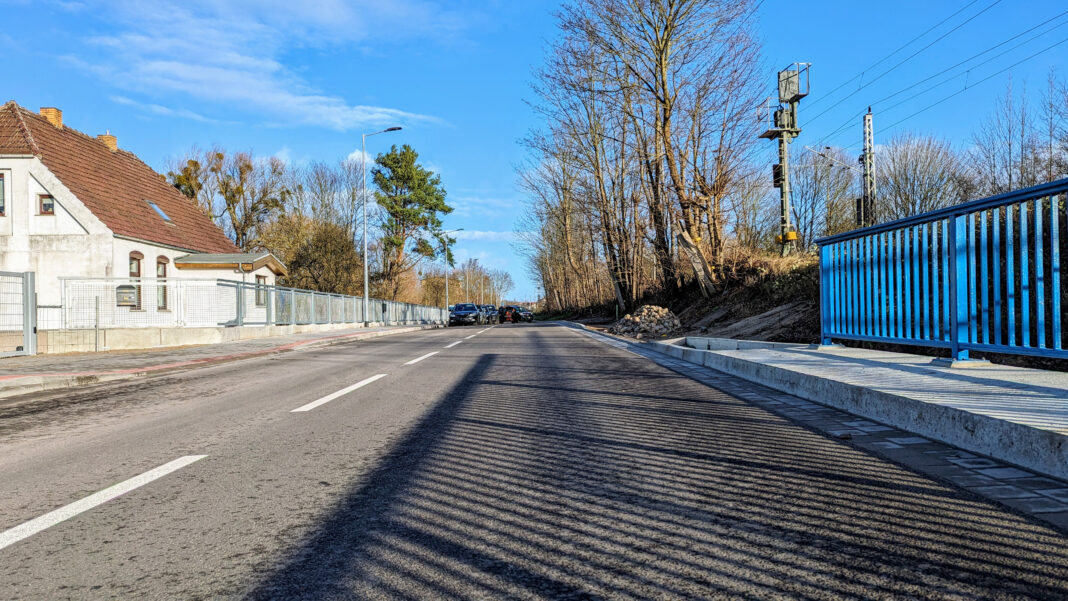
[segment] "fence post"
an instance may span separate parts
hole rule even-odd
[[[829,313],[831,289],[830,249],[828,245],[821,245],[819,249],[820,293],[820,310],[821,344],[827,346],[832,344],[829,327],[831,317]]]
[[[269,326],[274,325],[276,320],[273,313],[275,288],[273,287],[269,287],[265,285],[264,288],[264,294],[266,297],[266,324]]]
[[[237,326],[243,326],[244,318],[244,289],[242,284],[238,283],[235,287],[236,293],[235,295],[236,299],[236,318]]]
[[[35,355],[37,352],[37,300],[35,286],[35,272],[24,272],[23,282],[24,334],[24,353],[28,355]]]
[[[310,324],[318,324],[317,318],[316,295],[314,291],[312,291],[310,301]]]
[[[959,215],[949,220],[950,230],[950,237],[953,241],[953,265],[949,272],[950,280],[950,290],[951,322],[950,326],[951,360],[956,361],[965,361],[969,359],[969,350],[960,348],[961,342],[968,340],[970,318],[968,306],[968,274],[967,267],[968,263],[966,238],[967,232],[966,215]]]
[[[290,325],[296,326],[296,305],[295,301],[296,297],[296,291],[292,289],[290,291]]]

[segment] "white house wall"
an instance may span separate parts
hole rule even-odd
[[[0,161],[0,170],[4,171],[6,188],[5,214],[0,220],[0,271],[34,271],[37,275],[38,305],[59,305],[61,296],[59,276],[101,277],[108,268],[111,252],[111,234],[109,229],[97,218],[35,157],[23,158],[2,157]],[[56,214],[49,216],[38,215],[38,194],[48,194],[54,197]]]

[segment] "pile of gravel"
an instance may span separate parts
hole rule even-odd
[[[665,336],[681,329],[681,324],[677,317],[666,308],[646,304],[633,313],[625,316],[608,329],[609,333],[639,338]]]

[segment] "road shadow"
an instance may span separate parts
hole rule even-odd
[[[269,571],[248,595],[250,599],[417,599],[440,598],[607,599],[698,598],[1068,598],[1068,543],[1055,531],[1006,512],[986,502],[808,430],[766,410],[635,357],[606,354],[603,346],[561,328],[534,328],[521,336],[486,339],[487,350],[454,387],[361,479],[306,540]]]

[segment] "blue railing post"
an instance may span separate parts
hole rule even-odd
[[[968,341],[970,318],[968,308],[968,276],[967,235],[967,215],[959,215],[949,220],[953,257],[950,273],[950,287],[951,323],[950,327],[951,359],[958,361],[963,361],[969,359],[969,350],[961,348],[961,341]]]
[[[830,312],[831,303],[830,300],[832,295],[831,286],[830,245],[824,245],[819,248],[820,284],[820,292],[821,314],[820,318],[821,326],[821,345],[828,345],[832,344],[829,327],[832,319]]]

